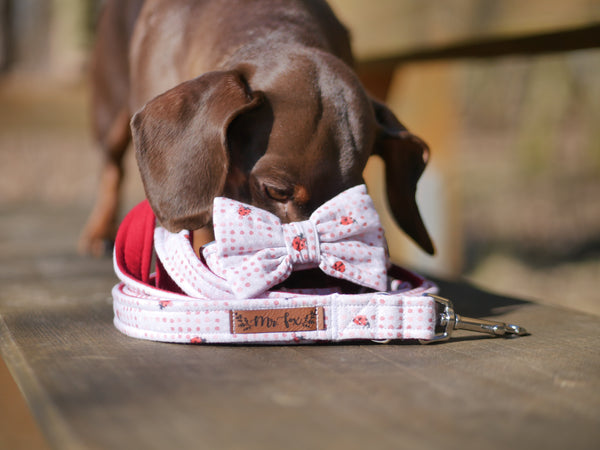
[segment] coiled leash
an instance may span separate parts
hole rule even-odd
[[[189,231],[171,233],[159,226],[148,202],[144,201],[132,209],[121,224],[115,244],[114,261],[115,272],[121,281],[113,289],[114,325],[124,334],[136,338],[179,343],[279,343],[283,344],[369,340],[380,342],[409,339],[426,343],[447,340],[456,328],[498,335],[526,335],[522,327],[484,320],[466,318],[455,313],[451,302],[436,295],[439,289],[433,282],[388,262],[385,240],[378,216],[363,184],[343,192],[317,209],[307,221],[282,224],[276,216],[259,208],[221,197],[215,199],[213,210],[215,241],[203,247],[200,256],[194,252]],[[287,286],[290,275],[308,270],[319,270],[327,275],[328,285],[319,287]],[[349,281],[353,287],[351,294],[345,289]]]

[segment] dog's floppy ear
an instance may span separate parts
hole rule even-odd
[[[208,72],[197,78],[182,83],[149,101],[131,120],[132,135],[138,164],[147,197],[161,225],[172,232],[188,229],[198,229],[208,224],[211,219],[213,197],[222,195],[230,160],[227,145],[227,127],[241,113],[255,107],[263,101],[263,94],[257,91],[250,93],[241,74],[236,71]]]
[[[387,196],[392,213],[398,224],[423,250],[430,254],[435,252],[434,247],[421,217],[415,198],[417,182],[424,170],[429,158],[429,149],[426,143],[416,136],[412,134],[400,123],[392,112],[383,104],[373,101],[374,110],[378,128],[374,151],[373,153],[379,155],[384,160],[386,176]]]

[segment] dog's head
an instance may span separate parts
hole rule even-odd
[[[429,150],[426,144],[406,130],[387,107],[370,99],[349,67],[330,54],[295,58],[282,73],[271,73],[268,81],[260,83],[266,77],[249,64],[232,71],[211,72],[181,84],[153,99],[134,115],[131,124],[136,155],[147,197],[161,224],[169,230],[198,229],[211,223],[213,197],[223,195],[253,204],[274,213],[284,222],[304,220],[321,204],[346,189],[363,182],[362,173],[370,155],[377,154],[385,160],[388,200],[393,214],[401,228],[428,253],[433,253],[433,246],[420,216],[415,199],[416,185],[427,163]]]

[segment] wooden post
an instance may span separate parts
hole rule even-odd
[[[383,221],[390,247],[391,258],[395,262],[438,275],[452,277],[459,275],[462,269],[461,236],[458,187],[458,179],[454,174],[455,153],[459,123],[458,101],[455,97],[454,74],[453,66],[448,63],[426,63],[398,67],[392,81],[387,100],[388,105],[409,130],[426,141],[431,149],[431,160],[418,186],[417,197],[422,216],[436,247],[436,256],[430,257],[417,247],[397,226],[389,213],[384,192],[383,162],[372,157],[365,172],[365,177]]]
[[[86,47],[86,10],[88,6],[84,0],[53,0],[50,30],[50,55],[49,68],[52,74],[62,80],[76,80],[82,75],[88,51]]]

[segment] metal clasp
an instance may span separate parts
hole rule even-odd
[[[427,294],[435,300],[438,305],[438,319],[437,328],[442,328],[431,340],[420,340],[420,343],[426,344],[448,340],[454,330],[460,329],[490,334],[496,336],[522,336],[528,334],[525,329],[516,325],[493,321],[464,317],[455,313],[453,305],[450,300],[431,294]]]

